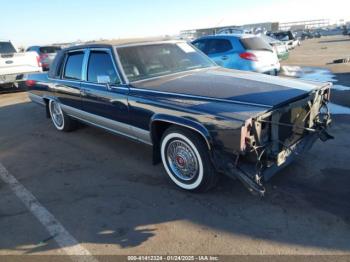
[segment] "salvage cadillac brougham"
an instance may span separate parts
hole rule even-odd
[[[325,83],[296,81],[249,72],[230,70],[219,67],[193,46],[183,41],[167,41],[163,42],[141,43],[115,46],[111,45],[91,45],[77,46],[63,50],[57,56],[48,74],[33,74],[27,81],[30,99],[46,107],[47,116],[51,118],[54,126],[61,131],[69,131],[74,129],[78,120],[153,146],[153,164],[162,161],[167,174],[174,183],[181,188],[190,191],[204,191],[214,186],[221,173],[238,179],[251,191],[262,195],[265,191],[264,183],[274,174],[290,163],[294,156],[307,149],[319,138],[324,141],[332,137],[325,131],[331,122],[327,105],[330,95],[330,83]]]

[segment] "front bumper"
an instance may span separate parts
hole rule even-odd
[[[280,155],[284,156],[282,160],[278,160],[270,166],[265,168],[258,174],[256,172],[256,166],[251,165],[247,164],[241,164],[231,169],[230,176],[237,178],[243,183],[250,192],[256,195],[264,196],[266,190],[264,184],[269,180],[275,175],[294,161],[301,154],[310,150],[313,145],[319,138],[323,141],[325,141],[324,137],[326,134],[327,139],[334,138],[327,134],[325,130],[323,130],[318,133],[314,133],[310,134],[289,147],[281,152],[280,151]]]
[[[283,159],[279,160],[277,159],[275,163],[263,169],[257,174],[256,166],[248,163],[241,163],[231,170],[231,172],[229,175],[239,179],[247,188],[251,193],[256,194],[263,196],[266,190],[264,184],[280,171],[286,167],[296,159],[300,154],[305,152],[311,149],[312,145],[317,141],[320,136],[316,133],[312,133],[297,142],[286,149],[280,152],[281,157],[283,154]]]
[[[262,174],[265,182],[269,180],[276,174],[281,170],[287,166],[297,158],[301,153],[309,151],[315,142],[318,140],[319,136],[317,133],[312,133],[314,134],[310,134],[281,152],[280,152],[276,163],[273,165],[265,169]]]

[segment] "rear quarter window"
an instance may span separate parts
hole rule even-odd
[[[82,66],[84,57],[84,53],[82,52],[75,52],[73,53],[68,53],[65,66],[64,73],[64,78],[67,79],[77,80],[81,80],[82,70]]]
[[[51,65],[48,74],[50,78],[61,78],[63,67],[65,59],[65,55],[64,51],[59,51],[56,56]]]
[[[60,50],[62,49],[59,47],[51,46],[47,46],[45,47],[40,47],[40,53],[48,54],[49,53],[55,53],[59,51]]]
[[[207,48],[206,53],[209,54],[223,53],[229,51],[233,49],[233,47],[230,41],[226,39],[210,39],[207,44]]]

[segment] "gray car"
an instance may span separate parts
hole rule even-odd
[[[61,47],[57,46],[31,46],[25,51],[33,51],[37,52],[40,58],[41,66],[42,64],[43,71],[48,71],[50,67],[50,66],[54,59],[57,53],[57,52],[61,50]]]

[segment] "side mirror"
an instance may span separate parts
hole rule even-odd
[[[97,82],[100,84],[110,84],[111,82],[111,80],[109,76],[107,75],[98,75],[97,78]]]

